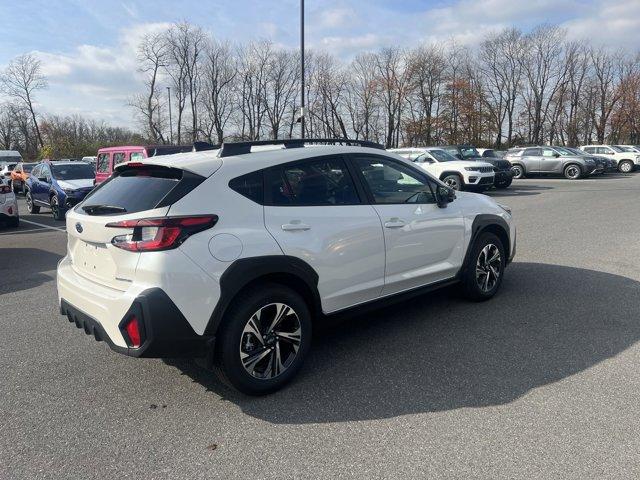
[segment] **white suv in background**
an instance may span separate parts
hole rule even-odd
[[[139,357],[194,356],[216,369],[222,379],[246,394],[263,394],[280,388],[297,373],[310,347],[312,322],[321,322],[325,316],[366,304],[407,297],[456,282],[470,300],[489,300],[499,290],[506,266],[515,254],[516,232],[509,209],[482,195],[453,191],[415,165],[368,142],[340,140],[286,140],[264,150],[266,142],[226,143],[221,149],[147,158],[119,165],[112,176],[67,213],[68,251],[57,267],[57,283],[60,311],[72,322],[119,353]],[[305,148],[306,143],[346,143]],[[262,151],[251,151],[260,144]]]
[[[19,227],[19,216],[17,200],[10,183],[5,178],[0,178],[0,225],[4,224],[10,227]]]
[[[634,168],[640,165],[640,154],[634,151],[627,151],[619,146],[609,145],[587,145],[579,147],[579,148],[589,154],[602,155],[614,160],[617,164],[618,171],[624,173],[628,173],[634,170]]]
[[[423,148],[403,148],[387,150],[414,162],[423,169],[439,179],[448,186],[456,190],[473,189],[477,191],[485,190],[493,186],[495,175],[493,165],[487,162],[463,160],[458,159],[441,148],[435,147],[425,147]]]

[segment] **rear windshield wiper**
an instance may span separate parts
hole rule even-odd
[[[90,215],[95,215],[113,213],[123,213],[127,211],[124,207],[118,206],[98,204],[96,205],[86,205],[82,207],[82,211],[83,210]]]

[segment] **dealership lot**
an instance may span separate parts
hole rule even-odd
[[[46,214],[27,215],[21,198],[22,223],[19,230],[0,229],[0,426],[0,478],[231,478],[240,477],[329,478],[351,477],[628,478],[640,475],[639,399],[640,319],[640,174],[614,174],[572,182],[561,179],[517,180],[510,189],[489,194],[512,208],[518,227],[518,253],[505,278],[502,291],[491,301],[476,305],[459,299],[454,288],[344,321],[333,321],[318,330],[310,357],[299,377],[287,388],[268,397],[248,398],[228,389],[191,361],[135,359],[118,355],[83,334],[56,312],[55,267],[65,250],[64,224]]]

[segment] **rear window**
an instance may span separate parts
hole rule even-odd
[[[52,170],[55,178],[61,180],[93,179],[95,175],[93,166],[85,163],[79,163],[77,164],[66,164],[60,165],[52,164]]]
[[[93,215],[133,213],[152,209],[167,204],[164,200],[171,197],[174,202],[186,194],[205,178],[187,174],[181,170],[168,168],[145,168],[129,168],[107,180],[87,196],[81,207],[97,206],[114,207],[116,208],[94,208]],[[180,195],[172,195],[173,191],[180,191]],[[197,177],[197,182],[192,181]]]

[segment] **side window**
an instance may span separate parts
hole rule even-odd
[[[42,165],[41,168],[41,177],[45,177],[47,180],[47,182],[51,182],[51,172],[48,166],[46,165]]]
[[[39,164],[38,166],[34,167],[30,175],[37,179],[38,178],[40,177],[41,167]]]
[[[126,156],[124,152],[117,152],[113,154],[113,164],[114,168],[119,164],[125,162]]]
[[[610,155],[614,153],[612,150],[607,147],[599,147],[598,149],[598,153]]]
[[[130,157],[130,161],[139,161],[143,160],[144,157],[142,152],[131,152]]]
[[[266,171],[266,182],[267,194],[270,195],[271,204],[279,206],[311,206],[334,205],[351,205],[360,203],[355,187],[344,162],[341,158],[333,157],[326,157],[284,165]]]
[[[585,147],[584,146],[583,151],[587,153],[592,154],[596,152],[596,149],[593,147]]]
[[[353,160],[357,168],[362,174],[375,202],[379,204],[430,203],[436,203],[431,183],[427,178],[400,164],[379,157],[354,155]]]
[[[542,156],[545,157],[554,157],[554,156],[556,152],[553,150],[549,148],[543,148],[542,151]]]
[[[259,171],[251,173],[232,179],[229,183],[229,187],[238,193],[257,203],[262,204],[264,203],[264,196],[263,175],[263,171]]]
[[[525,156],[540,156],[541,154],[540,148],[528,148],[526,149],[525,149],[522,155]]]
[[[99,173],[108,173],[109,171],[109,153],[102,153],[98,155],[96,163],[96,171]]]

